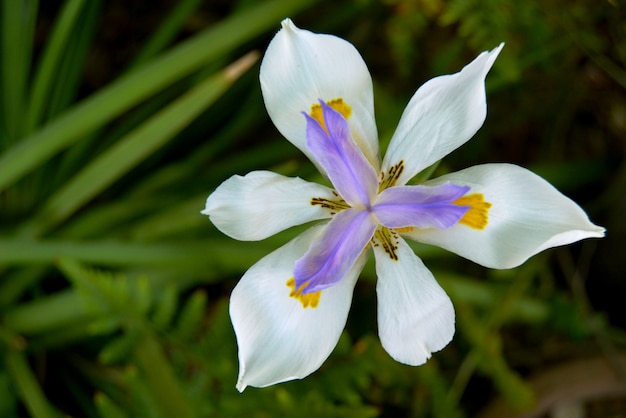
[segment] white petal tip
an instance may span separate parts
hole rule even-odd
[[[236,388],[241,394],[246,389],[247,385],[241,381],[240,381],[236,384]]]
[[[298,29],[290,18],[285,18],[281,23],[282,28],[288,30],[294,30]]]
[[[499,55],[505,44],[506,43],[502,42],[496,47],[489,51],[486,51],[482,53],[487,56],[486,59],[485,66],[484,68],[486,69],[485,74],[486,76],[486,72],[493,66],[493,64]]]
[[[420,366],[424,364],[431,358],[432,354],[432,353],[425,345],[421,347],[420,346],[418,351],[422,353],[421,354],[419,358],[414,357],[409,360],[396,360],[398,361],[406,364],[412,366]]]
[[[420,366],[426,363],[431,357],[433,352],[425,342],[420,342],[410,348],[409,347],[404,351],[398,351],[392,347],[387,347],[383,343],[383,347],[391,356],[397,362],[411,366]],[[433,350],[438,351],[440,350]]]
[[[499,55],[503,48],[505,44],[504,42],[501,42],[498,46],[487,52],[486,50],[486,52],[488,56],[488,68],[490,68],[493,64]]]
[[[606,232],[605,228],[601,227],[595,227],[594,229],[586,231],[584,235],[581,239],[596,238],[604,238],[606,233]]]

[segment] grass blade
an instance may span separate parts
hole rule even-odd
[[[13,379],[13,381],[19,391],[25,406],[28,411],[30,416],[34,418],[56,418],[61,417],[48,402],[32,370],[29,365],[24,353],[14,350],[9,350],[6,354],[6,362],[7,368]]]
[[[51,34],[50,39],[44,52],[39,65],[34,80],[25,121],[25,133],[31,133],[41,120],[48,97],[53,83],[56,79],[57,71],[68,41],[74,27],[77,23],[77,19],[84,4],[84,0],[70,0],[65,3],[62,11]]]
[[[132,68],[137,67],[144,63],[154,56],[168,45],[176,36],[184,22],[195,9],[201,4],[202,0],[186,0],[178,2],[174,10],[168,16],[166,21],[162,23],[140,52],[136,56],[130,66]]]
[[[111,148],[97,158],[52,197],[42,210],[30,231],[32,235],[40,235],[46,228],[63,221],[82,205],[124,174],[174,136],[218,98],[242,74],[257,60],[258,54],[250,53],[234,63],[219,74],[210,78],[197,86],[123,138]]]
[[[290,0],[274,0],[256,5],[217,24],[210,29],[185,42],[146,65],[121,77],[107,87],[82,102],[30,137],[23,140],[0,157],[0,191],[5,189],[10,185],[56,153],[78,140],[81,136],[90,132],[156,92],[196,70],[211,61],[230,52],[240,45],[272,27],[278,28],[279,21],[286,16],[293,14],[312,4],[316,0],[303,0],[295,3]]]
[[[38,0],[4,0],[1,6],[1,14],[0,35],[2,43],[0,50],[2,54],[0,61],[2,79],[1,88],[3,104],[2,113],[4,117],[4,123],[9,144],[19,138],[22,132],[23,118],[25,103],[26,84],[29,72],[32,48],[32,42],[38,5]],[[5,147],[0,143],[0,148]]]

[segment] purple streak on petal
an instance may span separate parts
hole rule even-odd
[[[323,111],[323,116],[327,131],[321,126],[319,122],[303,112],[307,121],[307,146],[319,163],[327,173],[336,190],[351,206],[358,205],[369,207],[371,201],[376,194],[378,186],[377,174],[361,150],[351,136],[349,125],[343,116],[325,103],[320,100]]]
[[[328,224],[321,237],[312,243],[310,247],[303,257],[295,262],[294,276],[297,288],[308,282],[308,284],[303,293],[318,291],[336,284],[347,274],[371,239],[376,228],[376,224],[368,211],[351,208],[338,212]]]
[[[396,228],[409,227],[446,229],[457,223],[466,213],[469,207],[451,203],[466,194],[471,189],[467,186],[460,186],[450,183],[446,183],[438,186],[398,186],[385,189],[380,195],[372,210],[381,224],[389,228]]]

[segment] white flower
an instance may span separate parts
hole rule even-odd
[[[451,301],[403,238],[438,245],[489,268],[513,268],[542,250],[591,237],[603,237],[604,229],[591,223],[582,209],[538,176],[516,165],[490,164],[476,166],[417,185],[405,185],[416,174],[469,140],[485,121],[486,109],[484,78],[504,45],[483,53],[456,74],[437,77],[424,84],[413,96],[402,116],[381,164],[374,116],[372,82],[365,64],[353,45],[332,35],[322,35],[299,29],[287,18],[270,44],[261,65],[261,87],[269,116],[283,135],[309,157],[333,185],[334,189],[265,171],[257,171],[225,180],[208,198],[204,212],[220,231],[238,240],[260,240],[292,226],[328,218],[259,261],[247,271],[231,295],[230,312],[238,343],[240,367],[237,389],[243,391],[247,385],[262,387],[306,376],[318,369],[334,348],[346,323],[354,286],[371,247],[376,260],[379,334],[383,347],[396,361],[417,366],[450,342],[454,333],[454,311]]]

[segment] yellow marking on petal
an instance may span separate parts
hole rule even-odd
[[[379,185],[379,193],[386,189],[390,187],[395,186],[399,177],[404,169],[404,163],[405,162],[401,161],[390,168],[386,174],[383,172],[381,173],[381,177]]]
[[[383,227],[379,227],[376,231],[372,240],[372,245],[382,247],[387,254],[391,260],[397,261],[398,257],[396,252],[398,248],[398,243],[399,243],[397,234],[393,230]]]
[[[408,233],[413,231],[416,229],[413,227],[402,227],[400,228],[394,228],[394,231],[401,234],[404,233]]]
[[[454,204],[461,206],[469,206],[469,209],[458,222],[474,229],[482,230],[485,229],[488,223],[488,214],[489,210],[493,205],[489,202],[484,200],[484,195],[480,193],[473,194],[464,196],[452,202]]]
[[[289,296],[294,298],[298,300],[302,304],[303,308],[309,308],[307,307],[315,308],[318,306],[321,295],[321,290],[319,291],[303,294],[303,290],[305,289],[309,282],[307,282],[302,285],[296,290],[296,285],[295,278],[291,277],[285,284],[291,289]]]
[[[352,110],[350,106],[344,102],[343,98],[336,98],[326,102],[326,104],[342,115],[346,120],[351,116]],[[324,119],[321,105],[318,103],[312,105],[310,115],[313,119],[317,120],[323,128],[327,131]]]

